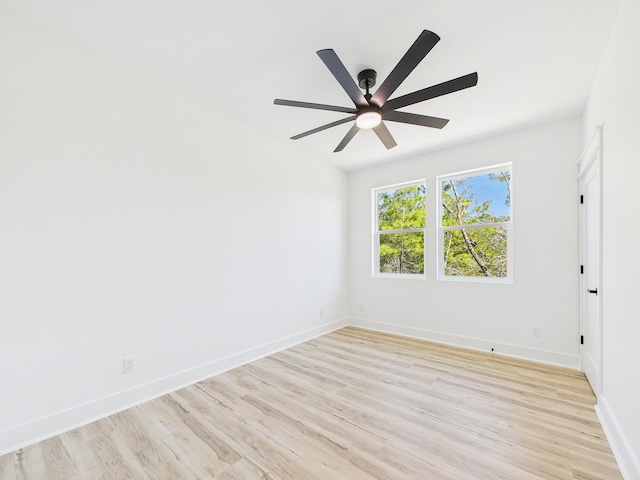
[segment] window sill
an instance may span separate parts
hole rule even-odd
[[[474,283],[497,284],[512,284],[514,283],[512,278],[480,277],[456,276],[443,276],[445,275],[436,277],[438,281],[450,282],[467,283]]]
[[[374,273],[372,276],[374,278],[399,279],[410,280],[426,280],[426,274],[394,274]]]

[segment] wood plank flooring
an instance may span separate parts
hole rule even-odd
[[[349,327],[305,343],[0,458],[0,479],[241,479],[313,479],[404,480],[411,479],[622,479],[593,408],[595,400],[583,373],[488,354]]]

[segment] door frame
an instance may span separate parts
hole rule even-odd
[[[584,187],[583,182],[586,174],[597,161],[599,194],[598,231],[598,291],[597,298],[598,320],[599,349],[598,356],[598,372],[597,385],[591,385],[598,400],[602,392],[603,354],[603,295],[604,291],[602,279],[603,253],[602,236],[603,212],[602,206],[603,202],[602,180],[603,170],[603,125],[599,125],[595,130],[580,156],[578,164],[578,179],[581,198],[584,193]],[[586,308],[587,288],[585,275],[580,274],[579,314],[581,339],[585,333],[586,315]],[[583,207],[579,209],[580,262],[581,267],[586,264],[586,213]],[[584,346],[580,344],[580,360],[581,370],[584,371]]]

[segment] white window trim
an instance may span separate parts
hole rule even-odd
[[[436,226],[436,273],[437,280],[451,282],[508,284],[512,284],[514,275],[513,256],[513,216],[514,206],[513,183],[513,164],[510,162],[441,175],[436,177],[436,190],[434,214]],[[510,184],[511,191],[510,202],[510,222],[488,223],[465,225],[465,229],[500,227],[505,229],[507,233],[507,277],[478,277],[445,275],[443,254],[444,248],[444,231],[461,230],[461,226],[442,226],[442,180],[455,180],[472,176],[500,172],[508,169],[511,173]]]
[[[423,232],[424,245],[423,249],[424,261],[424,272],[421,274],[410,274],[386,273],[380,272],[379,245],[378,215],[377,198],[378,192],[388,190],[394,188],[400,188],[417,185],[422,185],[425,189],[425,196],[427,191],[425,178],[416,180],[399,183],[378,187],[372,189],[371,205],[372,219],[372,255],[371,259],[372,265],[372,277],[381,278],[404,279],[426,279],[427,262],[426,259],[426,228],[401,230],[385,231],[385,233],[400,233]],[[426,198],[425,200],[425,209],[426,207]]]

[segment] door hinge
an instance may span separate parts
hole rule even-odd
[[[580,195],[580,204],[584,204],[584,195]]]
[[[584,343],[584,337],[582,334],[580,337],[580,344],[583,345]]]
[[[581,265],[580,268],[580,274],[584,274],[584,265]]]

